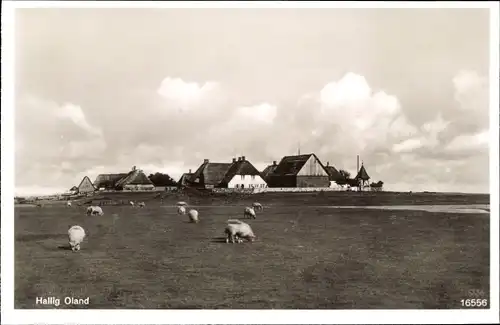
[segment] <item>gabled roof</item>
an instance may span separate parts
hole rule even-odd
[[[88,181],[92,186],[95,190],[96,189],[94,185],[90,180],[88,176],[84,176],[82,180],[78,186],[78,190],[79,189],[81,185],[86,181],[84,180],[88,180]]]
[[[220,184],[224,178],[224,177],[230,168],[233,163],[216,163],[204,162],[195,172],[191,177],[190,181],[193,182],[198,178],[203,178],[204,182],[204,185],[213,185],[215,186]]]
[[[222,183],[228,184],[226,183],[228,183],[232,180],[234,176],[239,175],[259,175],[260,177],[260,172],[247,160],[239,160],[234,162],[233,162],[224,177],[222,181]]]
[[[267,166],[262,172],[263,173],[261,173],[263,177],[267,177],[268,176],[274,172],[277,166],[277,165],[272,164],[272,165]]]
[[[95,187],[98,188],[104,187],[109,188],[115,187],[116,183],[121,179],[128,175],[127,173],[120,173],[116,174],[99,174],[94,182]]]
[[[70,188],[70,191],[74,191],[78,190],[78,187],[76,186],[72,186],[74,187]]]
[[[335,181],[339,180],[343,178],[339,171],[333,166],[329,165],[328,165],[326,167],[325,165],[325,170],[326,170],[329,176],[329,180],[331,181]]]
[[[364,166],[365,165],[361,165],[361,167],[355,179],[360,179],[366,181],[370,179],[369,175],[368,175]]]
[[[116,182],[115,186],[120,187],[127,185],[154,185],[152,181],[146,176],[142,170],[138,169],[130,171],[127,175]]]
[[[282,159],[275,169],[272,175],[278,176],[282,176],[291,175],[296,176],[311,156],[314,156],[322,167],[324,168],[317,156],[314,154],[303,154],[305,155],[287,156],[283,157]]]
[[[191,178],[193,175],[193,173],[183,173],[178,182],[179,184],[184,185],[191,180]]]

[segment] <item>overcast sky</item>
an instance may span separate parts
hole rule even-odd
[[[486,9],[178,9],[18,9],[16,16],[16,193],[21,195],[66,190],[79,183],[86,174],[93,180],[100,173],[127,172],[134,165],[148,173],[158,171],[166,172],[176,179],[189,169],[195,170],[206,157],[215,162],[230,162],[232,157],[244,155],[260,170],[282,156],[296,154],[300,142],[301,153],[316,153],[320,160],[355,174],[358,153],[373,181],[383,180],[389,190],[489,192],[488,103],[489,15]]]

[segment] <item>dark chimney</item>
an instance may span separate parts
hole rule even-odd
[[[329,166],[329,162],[327,162],[326,166]]]
[[[238,161],[241,161],[242,157],[238,157]]]
[[[209,159],[204,159],[204,163],[209,163]]]
[[[233,158],[232,161],[234,164],[236,162],[236,158]]]
[[[133,166],[132,169],[132,171],[135,171],[136,170],[136,166]]]
[[[276,166],[277,165],[277,161],[273,161],[273,166]]]
[[[245,156],[240,157],[242,158],[242,161],[245,161]]]
[[[192,172],[192,170],[190,168],[189,171],[190,175]]]

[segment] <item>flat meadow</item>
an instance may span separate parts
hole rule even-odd
[[[489,204],[489,195],[382,193],[269,193],[243,196],[219,195],[208,196],[168,195],[161,200],[150,194],[122,193],[113,195],[112,200],[142,200],[147,203],[145,209],[124,205],[103,205],[104,216],[85,216],[85,199],[67,208],[62,201],[41,207],[15,206],[15,308],[55,308],[35,304],[36,297],[64,297],[89,298],[89,306],[67,306],[63,304],[57,308],[112,309],[116,308],[183,309],[375,309],[460,308],[460,300],[468,297],[469,290],[482,290],[485,299],[489,299],[489,213],[451,213],[405,210],[380,210],[362,209],[366,205]],[[258,238],[252,243],[226,244],[223,231],[228,218],[243,218],[243,209],[255,201],[261,202],[264,207],[255,220],[248,220]],[[86,230],[87,236],[78,253],[68,249],[68,228],[78,224]],[[181,199],[200,212],[200,224],[188,223],[188,217],[178,215],[175,204]],[[356,205],[360,207],[349,209],[331,208],[340,205]]]

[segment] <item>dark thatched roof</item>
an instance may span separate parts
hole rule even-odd
[[[195,172],[192,176],[190,180],[191,182],[195,182],[199,177],[200,181],[200,184],[218,186],[222,181],[227,172],[231,168],[232,163],[212,163],[205,161]]]
[[[146,176],[142,170],[137,169],[130,172],[124,177],[117,182],[115,186],[118,187],[122,187],[126,185],[154,185],[152,181]]]
[[[190,182],[193,175],[193,173],[183,173],[178,182],[178,184],[183,185],[187,185],[189,181]]]
[[[223,179],[221,183],[226,184],[227,184],[232,180],[234,176],[239,175],[249,175],[260,176],[260,173],[249,161],[245,160],[240,160],[233,162],[231,166],[228,170]]]
[[[273,176],[282,176],[291,175],[296,176],[311,156],[314,156],[320,165],[324,168],[317,156],[314,154],[303,154],[305,155],[288,156],[284,156],[273,172]]]
[[[368,175],[364,166],[365,165],[362,165],[355,179],[360,179],[366,181],[370,179],[369,175]]]
[[[262,171],[261,175],[265,178],[272,174],[276,168],[277,166],[277,165],[273,164],[268,166]]]
[[[114,188],[117,182],[124,177],[128,175],[127,173],[120,173],[116,174],[99,174],[94,182],[94,186],[97,188]]]
[[[324,167],[325,168],[329,176],[329,180],[332,181],[337,181],[342,179],[343,177],[340,173],[334,166],[328,165]]]

